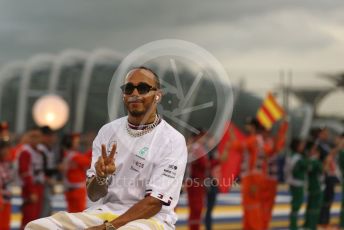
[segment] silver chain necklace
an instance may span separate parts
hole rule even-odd
[[[126,129],[128,134],[133,137],[139,137],[144,135],[150,132],[158,125],[160,121],[160,118],[157,114],[154,121],[154,122],[148,125],[143,129],[141,130],[137,130],[130,128],[129,123],[127,120]]]

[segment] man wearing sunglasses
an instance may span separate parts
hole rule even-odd
[[[125,84],[120,87],[123,93],[123,100],[125,105],[128,112],[128,120],[130,124],[138,125],[142,125],[149,124],[153,123],[157,115],[157,105],[161,99],[162,93],[160,89],[160,83],[159,79],[155,74],[155,73],[146,68],[142,68],[132,70],[128,75],[125,80]]]
[[[133,68],[127,75],[121,88],[123,101],[129,115],[118,119],[107,124],[101,128],[93,143],[91,168],[87,171],[87,192],[90,199],[97,202],[88,209],[81,213],[74,213],[60,212],[48,218],[39,219],[28,224],[26,229],[76,229],[103,230],[118,229],[122,230],[131,229],[163,229],[170,230],[175,229],[175,224],[177,217],[174,211],[178,201],[187,159],[187,150],[184,137],[157,114],[157,107],[162,95],[158,76],[151,70],[144,67]]]

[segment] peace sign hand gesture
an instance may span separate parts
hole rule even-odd
[[[111,175],[115,172],[116,168],[115,164],[114,157],[116,150],[116,144],[113,144],[112,147],[111,151],[109,156],[107,156],[106,146],[103,143],[101,146],[102,155],[97,159],[99,160],[95,163],[96,175],[99,177],[108,177],[106,176]]]

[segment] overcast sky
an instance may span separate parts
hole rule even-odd
[[[127,0],[123,1],[109,0],[0,0],[0,69],[7,63],[17,60],[26,60],[38,53],[58,53],[69,48],[91,51],[101,47],[114,49],[125,54],[150,41],[167,38],[178,38],[198,44],[213,54],[231,74],[234,82],[240,77],[245,77],[249,89],[260,91],[270,88],[279,81],[278,75],[279,69],[291,69],[294,73],[294,84],[302,86],[313,84],[319,86],[329,84],[323,79],[312,80],[317,73],[322,72],[336,73],[344,70],[344,2],[340,0],[223,0],[158,0],[154,1],[144,0]],[[332,108],[341,107],[332,103]]]

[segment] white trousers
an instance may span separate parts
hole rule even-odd
[[[49,217],[38,219],[30,222],[25,228],[25,230],[83,230],[89,227],[100,225],[104,223],[105,220],[110,221],[118,217],[111,213],[100,211],[87,211],[76,213],[70,213],[62,211]],[[117,229],[120,230],[164,230],[164,226],[156,219],[151,218],[149,219],[141,219],[130,222],[123,226]]]

